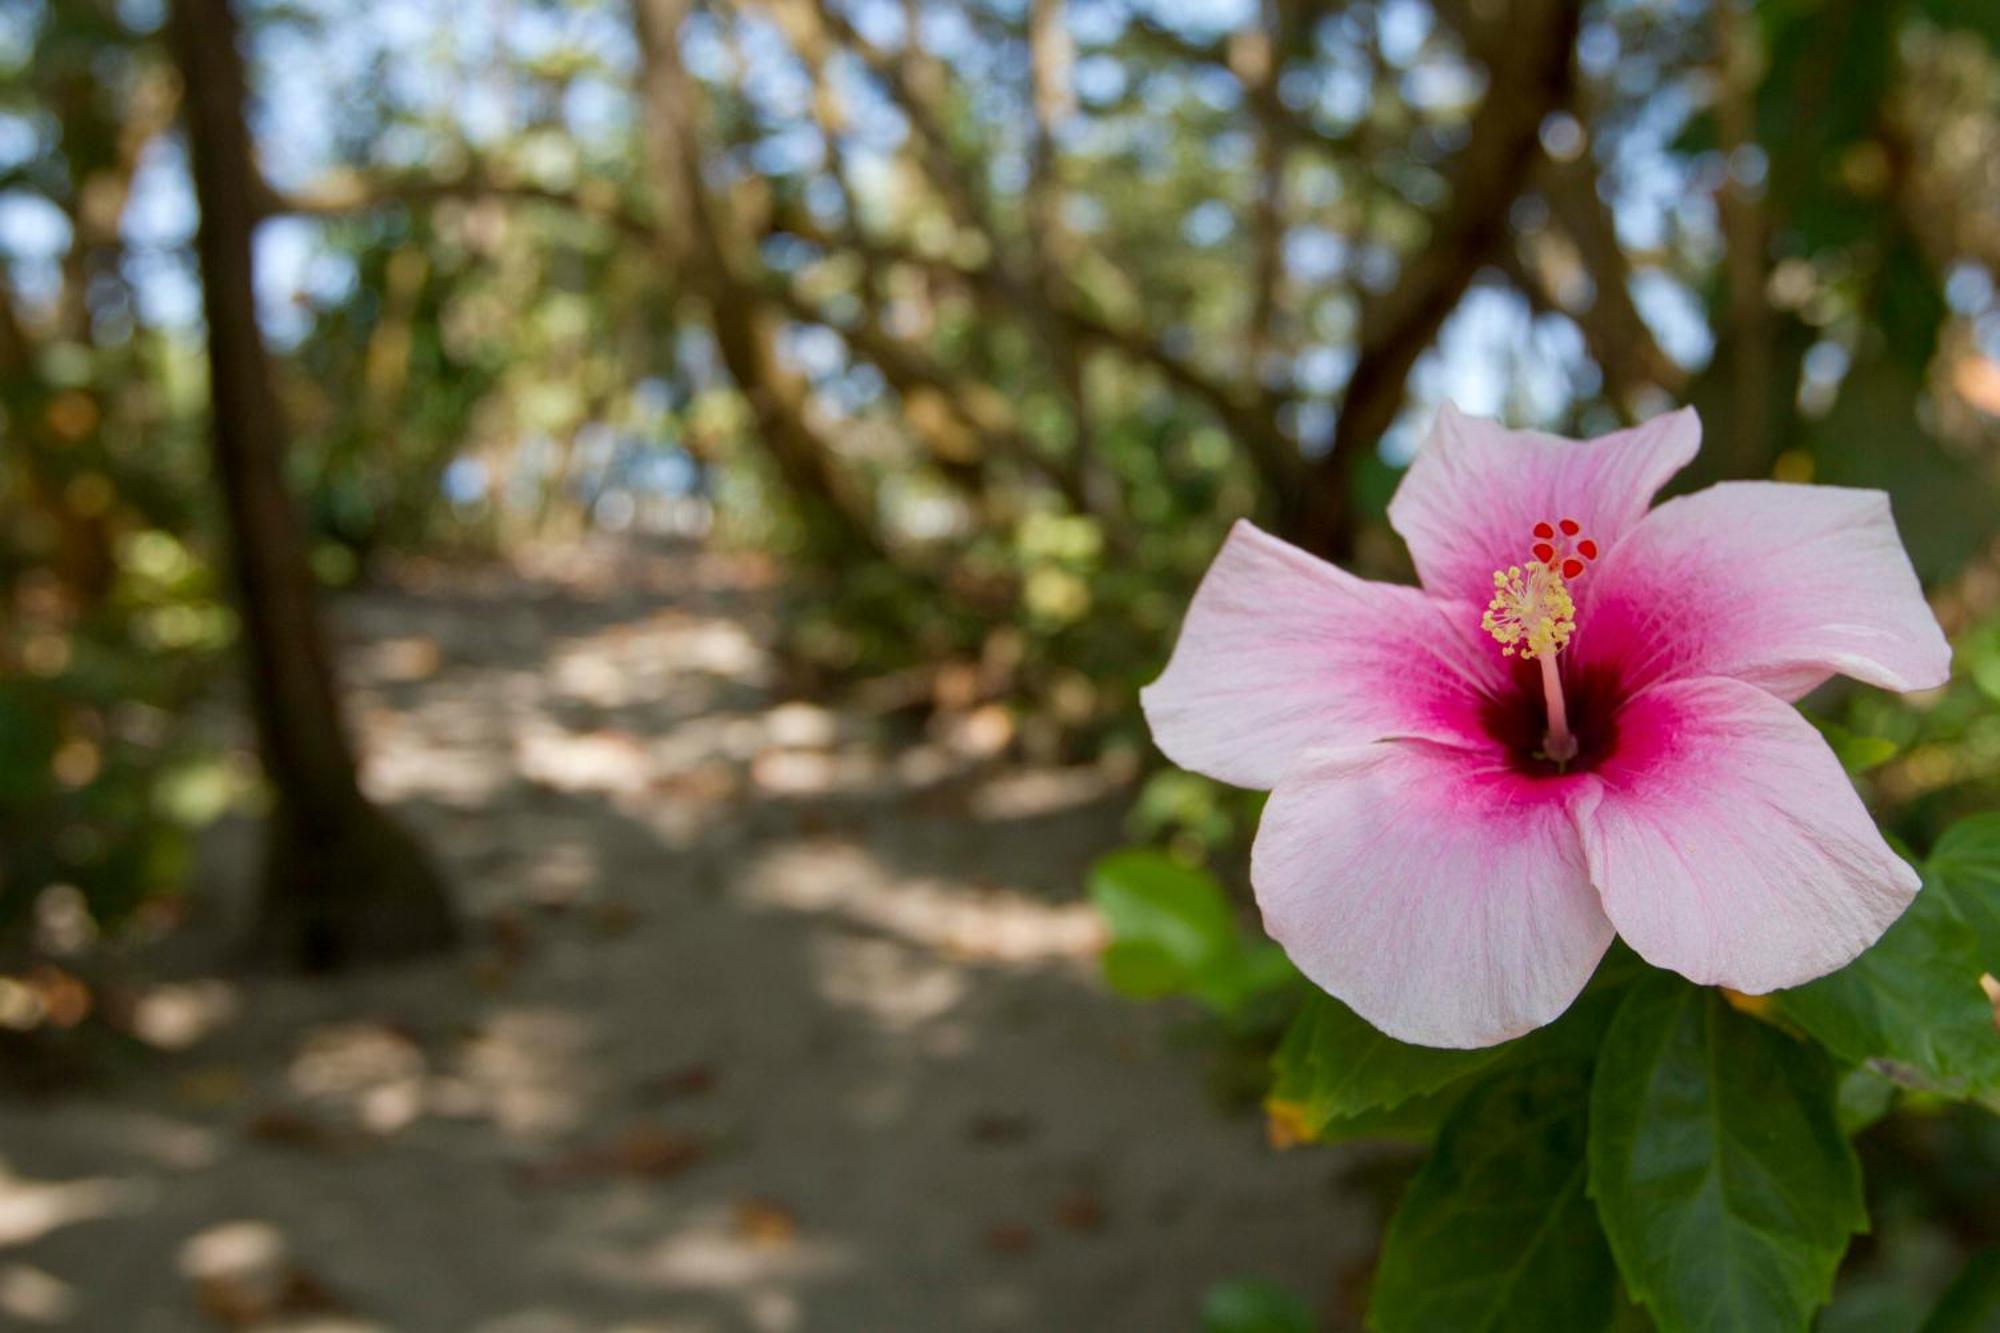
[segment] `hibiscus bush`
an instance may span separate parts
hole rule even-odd
[[[1290,1014],[1269,1065],[1265,1110],[1277,1146],[1396,1140],[1430,1147],[1385,1236],[1369,1309],[1376,1329],[1646,1327],[1636,1303],[1659,1329],[1801,1329],[1828,1298],[1852,1238],[1870,1229],[1855,1137],[1895,1111],[1935,1115],[1947,1102],[2000,1111],[2000,1040],[1990,993],[2000,966],[2000,813],[1956,823],[1920,865],[1925,888],[1880,941],[1848,966],[1809,984],[1758,998],[1689,982],[1614,944],[1571,1009],[1549,1026],[1497,1046],[1453,1050],[1388,1038],[1331,995],[1313,990],[1242,927],[1220,882],[1164,853],[1133,849],[1104,859],[1090,887],[1113,931],[1103,962],[1106,979],[1132,997],[1192,996],[1233,1033],[1258,1008]],[[1927,1330],[1984,1328],[2000,1305],[2000,1267],[1980,1255],[1946,1294]]]
[[[1220,882],[1166,851],[1122,851],[1097,865],[1090,891],[1112,931],[1103,970],[1126,994],[1192,996],[1238,1044],[1272,1034],[1264,1103],[1275,1144],[1410,1139],[1430,1147],[1387,1229],[1368,1304],[1370,1325],[1383,1331],[1477,1328],[1805,1329],[1830,1297],[1852,1239],[1870,1228],[1857,1136],[1898,1112],[2000,1111],[2000,815],[1955,821],[1918,858],[1878,831],[1849,774],[1882,762],[1894,743],[1800,715],[1795,702],[1837,674],[1896,692],[1943,687],[1951,661],[1881,493],[1765,482],[1724,484],[1648,508],[1654,493],[1696,453],[1700,423],[1686,411],[1589,443],[1505,430],[1445,411],[1389,507],[1421,586],[1369,583],[1239,524],[1195,596],[1171,662],[1143,698],[1155,739],[1170,758],[1217,781],[1267,791],[1248,874],[1271,941],[1243,929]],[[2000,1312],[2000,1268],[1975,1260],[1925,1329],[1986,1327]]]

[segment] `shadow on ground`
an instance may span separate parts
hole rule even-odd
[[[1191,1330],[1203,1289],[1219,1278],[1261,1274],[1319,1298],[1364,1242],[1362,1206],[1335,1196],[1332,1154],[1270,1154],[1253,1119],[1223,1117],[1205,1095],[1199,1059],[1170,1041],[1176,1015],[1114,999],[1094,979],[1095,924],[1077,899],[1083,866],[1116,838],[1124,794],[1099,770],[1034,770],[993,761],[990,737],[903,735],[882,719],[771,702],[773,606],[759,566],[708,554],[559,552],[508,571],[417,569],[341,609],[371,785],[433,842],[461,890],[475,938],[463,958],[327,984],[243,978],[213,964],[231,933],[250,831],[224,827],[205,850],[197,916],[177,937],[119,960],[104,993],[148,1044],[99,1058],[90,1087],[0,1099],[0,1325],[100,1330],[379,1329],[538,1333],[677,1330]]]

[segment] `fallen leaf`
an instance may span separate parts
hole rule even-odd
[[[641,1095],[651,1099],[668,1100],[703,1096],[713,1091],[719,1076],[712,1065],[703,1063],[687,1065],[667,1072],[643,1083],[640,1089]]]
[[[1069,1230],[1080,1232],[1092,1232],[1100,1230],[1105,1225],[1106,1215],[1102,1202],[1094,1192],[1079,1189],[1067,1195],[1057,1203],[1054,1216],[1057,1224]]]
[[[984,1238],[986,1248],[996,1253],[1012,1255],[1024,1254],[1034,1247],[1034,1234],[1031,1228],[1022,1223],[1001,1223],[988,1228]]]
[[[1313,1142],[1316,1136],[1303,1105],[1273,1096],[1265,1102],[1267,1143],[1272,1149],[1281,1151]]]
[[[768,1198],[750,1197],[737,1201],[734,1212],[734,1228],[739,1237],[762,1248],[780,1248],[790,1245],[796,1237],[798,1224],[795,1212],[784,1203]]]
[[[593,915],[593,924],[599,933],[608,937],[616,937],[628,933],[641,921],[641,914],[637,908],[627,902],[609,901],[598,906]]]
[[[199,1109],[214,1109],[228,1106],[242,1099],[246,1089],[246,1081],[241,1069],[230,1065],[211,1065],[186,1072],[176,1081],[175,1090],[178,1101],[189,1107]]]
[[[246,1135],[256,1141],[285,1148],[327,1151],[342,1146],[342,1137],[336,1130],[297,1108],[275,1107],[259,1112],[245,1126]]]
[[[294,1267],[284,1272],[275,1287],[231,1275],[196,1279],[195,1288],[196,1301],[205,1316],[227,1329],[256,1329],[303,1316],[336,1314],[345,1308],[321,1279]]]
[[[543,1162],[527,1165],[521,1175],[530,1184],[562,1184],[586,1179],[619,1176],[665,1179],[682,1173],[702,1157],[707,1147],[702,1140],[690,1133],[651,1123],[640,1123],[629,1127],[607,1142],[586,1146]]]
[[[990,1145],[1002,1145],[1023,1142],[1033,1137],[1037,1128],[1031,1117],[1019,1113],[985,1112],[974,1116],[968,1125],[967,1134],[974,1142]]]
[[[91,1013],[92,997],[88,986],[76,977],[57,967],[47,963],[36,966],[28,975],[25,981],[39,1001],[43,1017],[52,1026],[62,1029],[74,1028]]]
[[[534,941],[533,934],[526,921],[519,913],[511,909],[501,909],[493,914],[488,923],[488,931],[499,960],[503,966],[516,966],[526,956]]]

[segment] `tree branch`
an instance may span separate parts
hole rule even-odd
[[[721,358],[751,408],[759,435],[805,523],[809,548],[821,559],[838,561],[856,553],[885,560],[889,553],[877,532],[867,500],[837,468],[831,448],[810,423],[807,407],[808,386],[776,353],[776,324],[760,295],[753,238],[726,216],[726,201],[711,194],[704,180],[697,136],[702,90],[680,61],[679,36],[688,0],[638,0],[633,9],[641,54],[642,97],[651,176],[664,219],[680,220],[684,226],[655,228],[653,236],[669,269],[705,301]]]
[[[1507,237],[1508,213],[1536,161],[1539,129],[1545,117],[1567,104],[1573,83],[1572,64],[1580,13],[1572,0],[1525,0],[1509,7],[1504,42],[1489,32],[1467,40],[1470,46],[1491,51],[1488,91],[1472,120],[1470,137],[1452,165],[1450,202],[1433,223],[1429,242],[1409,258],[1397,283],[1381,297],[1363,306],[1357,361],[1336,424],[1332,447],[1315,466],[1313,484],[1297,516],[1297,536],[1306,547],[1334,559],[1347,555],[1351,544],[1347,508],[1355,466],[1388,428],[1403,404],[1408,374],[1481,268],[1492,261]]]
[[[1592,279],[1594,298],[1587,309],[1573,313],[1616,398],[1629,410],[1637,393],[1650,383],[1677,395],[1686,386],[1687,371],[1665,353],[1633,301],[1630,288],[1631,268],[1608,209],[1597,191],[1596,174],[1587,152],[1570,163],[1548,162],[1542,178],[1554,218],[1576,248],[1580,260]]]
[[[655,245],[663,222],[640,213],[610,189],[566,191],[496,176],[481,169],[453,178],[405,174],[373,176],[349,169],[328,174],[307,190],[280,194],[261,173],[253,184],[259,216],[340,217],[397,205],[426,206],[450,200],[497,200],[502,202],[549,205],[600,223],[629,238]]]

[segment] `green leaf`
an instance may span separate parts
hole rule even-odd
[[[1105,948],[1100,958],[1102,970],[1108,984],[1121,994],[1138,999],[1152,999],[1183,992],[1189,986],[1189,972],[1186,966],[1158,944],[1149,940],[1116,940]]]
[[[1857,734],[1831,721],[1809,717],[1808,721],[1819,731],[1848,773],[1852,775],[1864,773],[1885,763],[1896,755],[1898,748],[1896,742],[1885,738]]]
[[[1331,996],[1314,993],[1285,1035],[1275,1056],[1271,1101],[1274,1113],[1284,1115],[1304,1137],[1318,1138],[1331,1122],[1397,1106],[1410,1099],[1434,1092],[1498,1060],[1501,1049],[1452,1050],[1417,1046],[1388,1037]]]
[[[1256,1279],[1234,1279],[1215,1284],[1209,1289],[1203,1301],[1201,1333],[1313,1333],[1315,1322],[1310,1308],[1297,1294],[1274,1283]]]
[[[46,692],[20,682],[0,681],[0,800],[26,803],[41,794],[49,784],[49,765],[60,738],[56,720],[59,714]]]
[[[1388,1231],[1371,1301],[1370,1325],[1384,1333],[1422,1333],[1443,1329],[1480,1333],[1607,1329],[1613,1322],[1615,1269],[1586,1190],[1585,1148],[1589,1077],[1587,1064],[1540,1062],[1491,1077],[1465,1097],[1441,1131],[1436,1149],[1416,1178]]]
[[[2000,1246],[1980,1252],[1968,1261],[1921,1327],[1918,1333],[1991,1333],[2000,1327]]]
[[[1983,813],[1957,821],[1938,839],[1925,866],[1927,883],[1944,889],[1951,902],[1976,935],[1979,963],[1985,971],[2000,974],[2000,813]]]
[[[1304,980],[1279,946],[1267,940],[1241,939],[1237,947],[1217,960],[1198,980],[1195,994],[1211,1007],[1228,1014],[1246,1012],[1257,999],[1301,986]],[[1282,1011],[1273,1018],[1273,1027],[1285,1017]]]
[[[1144,1000],[1176,994],[1190,994],[1224,1016],[1240,1014],[1258,997],[1296,985],[1297,975],[1277,945],[1250,938],[1239,927],[1225,892],[1212,876],[1152,849],[1126,849],[1101,858],[1092,868],[1088,893],[1110,928],[1112,939],[1101,960],[1106,982],[1121,993]]]
[[[1474,1072],[1435,1091],[1410,1098],[1394,1106],[1361,1112],[1353,1116],[1332,1119],[1307,1135],[1297,1123],[1288,1126],[1294,1133],[1314,1143],[1329,1144],[1366,1141],[1423,1144],[1432,1141],[1465,1094],[1480,1079],[1480,1072]],[[1270,1106],[1274,1116],[1288,1108],[1275,1100]]]
[[[1969,31],[1983,38],[1995,55],[2000,55],[2000,9],[1987,0],[1920,0],[1919,9],[1930,20],[1942,27]]]
[[[1237,926],[1225,894],[1210,875],[1182,864],[1163,853],[1148,849],[1127,849],[1104,856],[1092,867],[1088,895],[1110,925],[1114,941],[1144,942],[1192,973],[1237,942]]]
[[[1898,1091],[1898,1084],[1866,1066],[1849,1069],[1841,1075],[1836,1095],[1837,1119],[1843,1134],[1851,1138],[1883,1118],[1893,1108]]]
[[[1948,892],[1930,882],[1876,944],[1839,971],[1774,997],[1778,1012],[1817,1039],[1841,1061],[1864,1065],[1902,1084],[1961,1098],[2000,1091],[2000,1032],[1995,1031],[1992,1006],[1981,986],[1977,939],[1956,910]]]
[[[1434,1133],[1464,1093],[1501,1063],[1513,1066],[1548,1060],[1590,1061],[1627,986],[1653,970],[1616,942],[1571,1008],[1548,1026],[1501,1046],[1471,1050],[1447,1050],[1415,1046],[1386,1037],[1335,999],[1315,992],[1297,1016],[1273,1058],[1274,1081],[1266,1108],[1288,1137],[1329,1143],[1364,1138],[1423,1139]]]
[[[1858,1163],[1835,1118],[1835,1070],[1821,1051],[1730,1008],[1720,995],[1660,972],[1638,982],[1626,996],[1604,1041],[1592,1092],[1589,1155],[1590,1191],[1629,1290],[1665,1333],[1772,1333],[1804,1329],[1828,1295],[1849,1235],[1866,1227]]]

